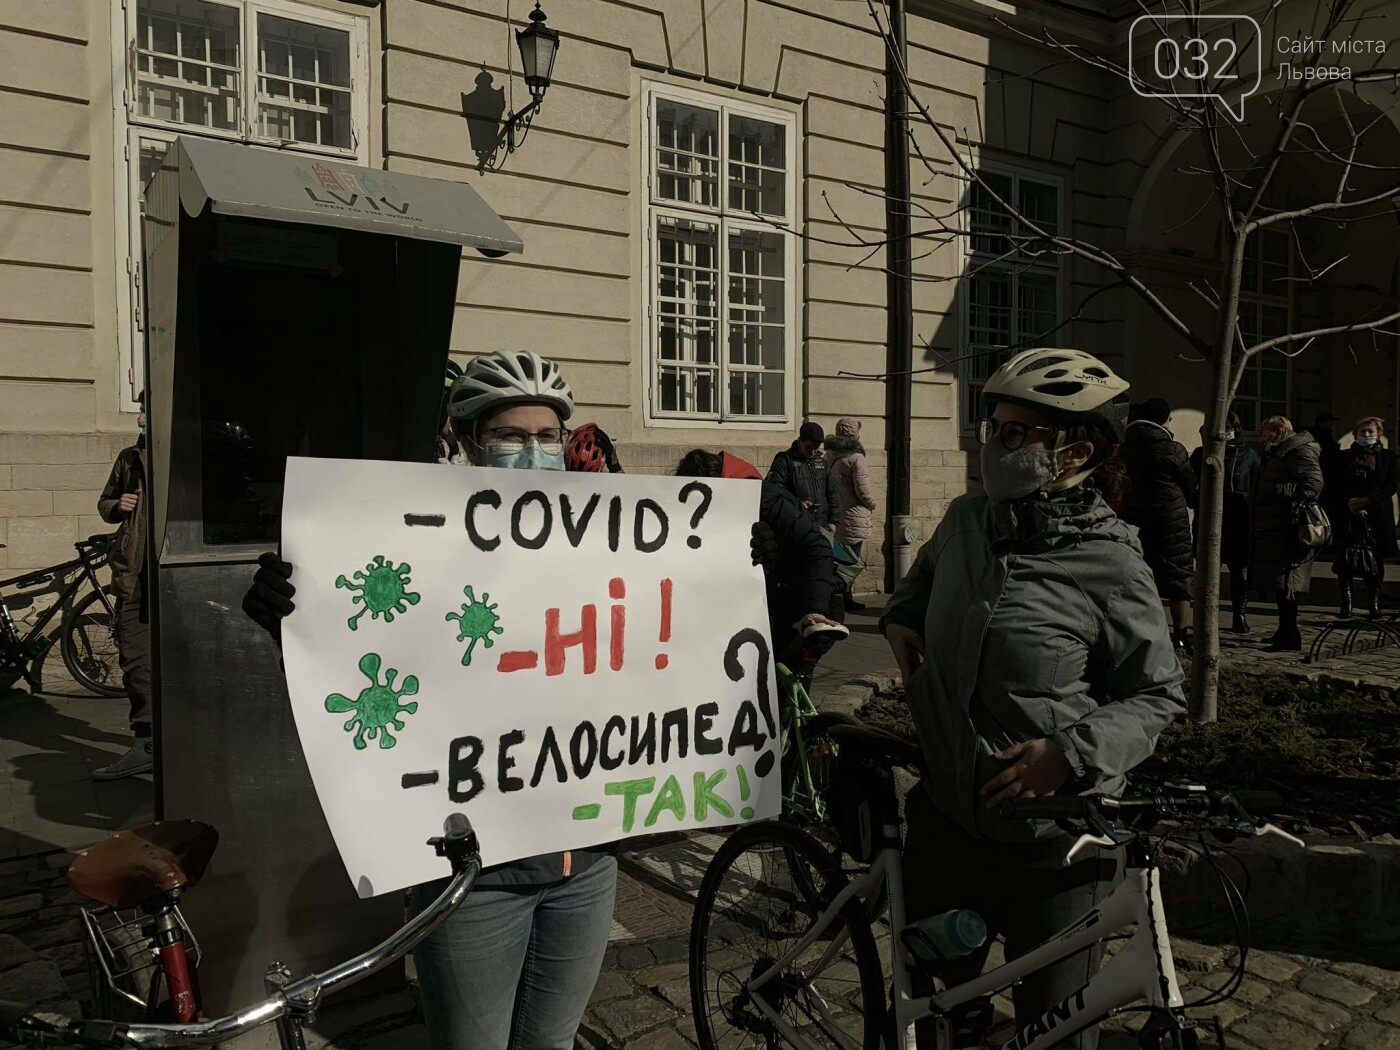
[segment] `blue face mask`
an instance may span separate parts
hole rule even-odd
[[[565,470],[565,454],[562,448],[556,453],[547,453],[536,441],[529,441],[523,445],[509,444],[489,444],[485,446],[488,466],[509,469]]]
[[[1365,436],[1357,438],[1357,443],[1366,447],[1372,447],[1378,444],[1379,439],[1374,436]]]
[[[138,430],[139,434],[144,435],[147,433],[147,424],[146,420],[142,419],[138,421]]]

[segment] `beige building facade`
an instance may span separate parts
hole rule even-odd
[[[690,447],[726,448],[764,468],[806,419],[860,418],[882,523],[886,509],[886,48],[865,5],[847,0],[551,0],[543,7],[563,40],[544,107],[515,153],[492,155],[501,112],[528,100],[513,39],[531,5],[525,0],[0,0],[0,543],[0,567],[32,568],[68,557],[74,539],[108,529],[95,515],[96,497],[117,450],[132,440],[141,370],[140,188],[175,134],[206,135],[305,154],[315,164],[353,163],[470,183],[524,238],[525,254],[497,261],[464,254],[451,350],[460,359],[502,347],[531,348],[562,361],[580,402],[575,422],[594,420],[613,436],[628,471],[667,472]],[[910,71],[920,99],[970,162],[1031,216],[1121,252],[1180,294],[1216,249],[1217,232],[1204,221],[1181,234],[1162,234],[1184,191],[1173,184],[1183,149],[1160,110],[1092,68],[1055,66],[1028,33],[1045,26],[1074,39],[1111,44],[1127,24],[1111,6],[910,1]],[[924,539],[970,478],[978,389],[1002,347],[1048,330],[1123,367],[1140,391],[1198,405],[1205,378],[1143,309],[1122,292],[1079,303],[1103,278],[1085,263],[1054,256],[1016,267],[998,259],[999,216],[974,195],[930,130],[915,133],[931,165],[913,164],[915,250],[911,513]],[[1318,346],[1247,379],[1257,411],[1396,414],[1394,338],[1362,361]],[[1394,231],[1356,233],[1349,261],[1321,293],[1258,296],[1259,324],[1267,307],[1324,316],[1397,296]],[[865,587],[881,587],[888,550],[870,543]],[[951,222],[972,236],[933,237],[939,222]],[[295,303],[248,303],[248,310],[295,309]]]

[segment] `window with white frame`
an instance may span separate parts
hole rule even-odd
[[[1246,348],[1262,340],[1285,334],[1289,331],[1291,312],[1291,287],[1292,243],[1288,232],[1263,228],[1254,232],[1246,240],[1239,309],[1239,328]],[[1261,421],[1275,415],[1289,415],[1290,359],[1281,350],[1266,350],[1247,361],[1233,404],[1246,431],[1256,432]]]
[[[794,120],[789,114],[685,90],[654,86],[647,89],[646,258],[650,419],[788,422],[795,337],[793,316],[794,254],[786,229],[795,225]]]
[[[288,0],[124,0],[113,18],[119,19],[124,47],[120,62],[124,111],[118,116],[126,147],[119,155],[118,195],[128,218],[118,229],[119,251],[125,255],[128,279],[118,298],[132,321],[119,332],[130,397],[144,385],[142,354],[140,218],[143,191],[176,135],[212,136],[301,153],[365,161],[363,141],[369,113],[367,19]]]
[[[963,431],[970,432],[985,412],[980,393],[990,375],[1016,352],[1055,335],[1062,318],[1062,274],[1058,255],[1033,256],[1020,249],[1025,243],[1015,238],[1032,235],[997,199],[1007,202],[1046,233],[1054,234],[1062,227],[1061,188],[1057,181],[1027,174],[984,170],[978,173],[985,184],[974,182],[970,190],[968,253],[963,288],[964,294]]]

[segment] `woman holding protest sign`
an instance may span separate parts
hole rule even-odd
[[[570,1050],[600,970],[612,921],[617,874],[616,858],[607,846],[538,856],[485,869],[462,907],[414,952],[430,1043],[434,1050]],[[476,359],[451,386],[447,409],[461,449],[453,464],[563,471],[570,433],[565,424],[574,409],[573,395],[557,364],[529,351],[502,351]],[[262,556],[253,586],[243,602],[245,611],[279,638],[281,619],[293,611],[292,566],[269,553]],[[421,909],[443,889],[436,883],[414,888],[414,906]]]

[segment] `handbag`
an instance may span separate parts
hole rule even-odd
[[[1343,552],[1343,563],[1351,577],[1372,578],[1380,575],[1381,568],[1376,547],[1366,519],[1357,519],[1361,524],[1361,530],[1358,534],[1354,532],[1351,540]]]
[[[1332,528],[1324,509],[1314,500],[1294,502],[1292,509],[1293,520],[1298,541],[1304,549],[1317,550],[1326,546],[1331,542]]]

